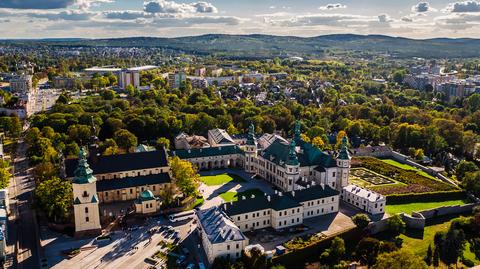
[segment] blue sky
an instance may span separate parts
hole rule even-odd
[[[1,38],[85,37],[94,38],[136,36],[153,36],[168,37],[205,34],[209,33],[248,34],[258,33],[263,34],[313,36],[337,33],[372,34],[381,34],[417,38],[448,37],[465,37],[480,38],[480,0],[453,1],[449,0],[420,1],[404,0],[335,0],[331,1],[315,0],[278,1],[270,0],[202,0],[198,1],[168,0],[0,0],[0,20]]]

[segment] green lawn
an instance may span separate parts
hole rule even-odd
[[[429,209],[431,209],[443,206],[464,205],[466,201],[460,200],[449,200],[451,201],[433,202],[427,202],[411,203],[405,204],[391,205],[387,205],[386,208],[386,212],[391,215],[397,214],[402,212],[405,213],[410,214],[415,211],[419,211]]]
[[[433,248],[433,239],[436,232],[441,231],[448,231],[451,221],[446,222],[442,223],[425,227],[424,231],[423,236],[416,234],[409,234],[407,231],[407,235],[401,234],[400,236],[403,240],[402,248],[410,250],[417,255],[421,256],[425,256],[429,245],[432,244]]]
[[[224,184],[231,182],[246,182],[242,178],[236,175],[224,173],[225,174],[221,174],[212,176],[202,176],[200,177],[200,181],[209,186],[223,185]]]
[[[257,189],[251,189],[239,193],[235,192],[226,192],[222,193],[219,195],[225,202],[238,201],[239,197],[244,196],[248,199],[249,198],[250,198],[252,194],[256,196],[263,196],[264,194],[261,190]]]
[[[438,180],[438,179],[419,169],[415,167],[405,164],[403,164],[394,160],[390,159],[383,159],[380,161],[382,161],[388,164],[405,170],[410,170],[418,172],[416,173],[418,174],[431,179]]]

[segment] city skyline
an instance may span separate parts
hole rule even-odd
[[[70,37],[99,38],[139,36],[172,37],[198,35],[215,33],[222,34],[259,34],[305,36],[314,36],[332,34],[379,34],[420,39],[441,37],[456,38],[480,38],[480,1],[462,1],[456,2],[451,0],[427,1],[400,1],[386,4],[378,0],[352,1],[313,1],[309,0],[291,1],[253,1],[249,0],[232,2],[223,0],[200,1],[130,0],[1,0],[0,5],[0,27],[2,27],[2,39],[17,38],[65,38]]]

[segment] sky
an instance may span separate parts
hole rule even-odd
[[[13,38],[100,38],[142,36],[171,37],[198,35],[215,33],[232,34],[260,34],[306,36],[348,33],[353,34],[378,34],[422,39],[441,37],[458,38],[463,37],[480,38],[480,0],[455,1],[449,0],[414,1],[408,0],[335,0],[331,1],[317,0],[203,0],[199,1],[169,0],[0,0],[0,39]]]

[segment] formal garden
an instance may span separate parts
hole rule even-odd
[[[399,194],[422,193],[453,191],[457,190],[456,187],[430,176],[414,167],[407,165],[401,164],[392,160],[383,160],[371,157],[357,157],[352,160],[352,168],[364,168],[391,180],[402,184],[371,184],[369,188],[384,195]],[[383,180],[379,180],[377,175],[375,175],[373,182],[383,182]],[[362,172],[354,172],[358,174]]]
[[[378,185],[393,184],[396,182],[386,177],[373,172],[365,168],[352,168],[350,172],[351,180],[355,181],[353,182],[358,182],[358,180],[362,180],[368,183],[370,184],[368,185],[373,185],[377,186]]]

